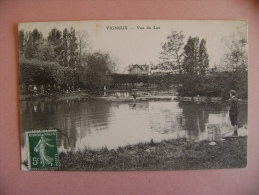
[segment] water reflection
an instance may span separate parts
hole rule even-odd
[[[184,137],[196,140],[207,139],[210,133],[206,129],[206,124],[229,124],[228,113],[227,115],[226,105],[222,104],[198,104],[189,102],[181,103],[173,101],[154,102],[120,103],[111,102],[99,100],[69,100],[57,102],[28,102],[24,101],[20,102],[21,122],[21,142],[24,147],[24,131],[57,128],[62,131],[58,134],[59,144],[59,151],[73,150],[72,151],[82,150],[86,148],[100,148],[105,146],[110,149],[129,144],[135,144],[141,142],[148,142],[152,139],[159,141],[165,139]],[[247,105],[242,105],[240,109],[239,121],[241,125],[247,124]]]

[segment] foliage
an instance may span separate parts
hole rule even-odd
[[[241,26],[238,31],[229,36],[224,37],[222,40],[225,46],[225,52],[221,59],[221,64],[217,66],[220,70],[233,72],[239,69],[247,70],[248,66],[248,57],[247,48],[248,44],[246,30],[246,26]]]
[[[62,49],[62,42],[61,37],[62,39],[62,33],[61,31],[56,29],[57,28],[53,28],[49,33],[47,39],[48,43],[53,47],[54,51],[54,53],[55,61],[60,62],[60,57]]]
[[[239,96],[243,98],[247,98],[248,94],[248,62],[247,43],[248,43],[247,39],[247,35],[246,26],[242,26],[238,28],[237,32],[232,34],[232,35],[224,37],[222,40],[225,46],[225,52],[221,59],[220,63],[221,64],[217,65],[218,70],[223,71],[228,71],[231,76],[227,78],[225,82],[228,83],[229,89],[233,89],[237,91]]]
[[[63,31],[62,41],[61,45],[62,43],[62,45],[61,49],[62,47],[60,58],[60,65],[63,66],[67,67],[68,65],[69,54],[67,53],[69,53],[68,48],[68,31],[66,27]]]
[[[54,47],[45,40],[42,40],[40,45],[38,47],[37,54],[37,58],[38,60],[47,61],[55,61],[55,58]]]
[[[25,50],[25,34],[23,30],[20,30],[18,33],[18,40],[19,50],[19,54],[20,58],[22,56],[24,56]]]
[[[184,47],[184,58],[182,67],[185,74],[193,75],[194,74],[198,74],[199,65],[198,60],[199,62],[199,38],[197,37],[191,38],[193,37],[189,37],[189,38],[186,45]]]
[[[103,86],[108,86],[110,85],[112,80],[111,75],[110,77],[111,72],[109,68],[109,54],[100,52],[96,52],[87,56],[87,65],[83,70],[81,74],[82,82],[83,85],[89,89],[93,89],[98,90],[103,89]]]
[[[87,47],[90,47],[90,44],[88,38],[88,33],[85,31],[77,31],[76,34],[76,38],[78,39],[76,39],[78,47],[78,54],[77,63],[81,69],[82,66],[84,66],[84,61],[85,63],[84,56],[85,58],[87,51],[86,53]]]
[[[167,87],[173,84],[177,84],[179,94],[183,96],[194,96],[198,95],[209,96],[219,96],[225,99],[229,99],[229,91],[232,89],[237,90],[239,98],[247,98],[248,87],[247,64],[247,47],[246,26],[243,26],[235,33],[229,36],[224,37],[222,40],[225,46],[225,52],[221,60],[221,64],[217,66],[217,70],[210,73],[208,72],[209,66],[209,56],[207,52],[205,39],[199,41],[199,37],[189,37],[184,47],[182,49],[184,35],[180,32],[172,31],[171,35],[167,37],[167,42],[162,44],[163,51],[161,54],[161,59],[164,59],[163,63],[160,63],[158,68],[165,70],[171,69],[178,74],[168,74],[167,79],[159,78],[160,77],[150,79],[151,82],[155,83],[159,86]],[[174,65],[178,65],[178,69],[177,73],[177,66]]]
[[[182,51],[182,47],[184,44],[183,42],[184,36],[182,31],[178,32],[173,30],[171,33],[172,34],[167,37],[167,42],[163,43],[162,42],[162,47],[163,51],[161,53],[161,57],[159,58],[163,60],[163,62],[160,67],[162,69],[167,69],[165,70],[172,69],[173,72],[174,71],[178,72],[180,75],[182,72],[182,62],[183,58]]]
[[[56,62],[50,62],[42,61],[35,59],[29,60],[25,59],[21,59],[19,63],[20,63],[20,84],[25,84],[27,85],[34,84],[38,86],[43,85],[52,85],[56,84],[60,85],[64,85],[68,84],[73,85],[77,83],[75,79],[77,75],[76,71],[74,69],[62,67]]]
[[[100,52],[88,53],[82,51],[87,47],[86,38],[87,33],[83,31],[83,34],[76,34],[75,29],[71,27],[68,31],[67,27],[63,31],[53,28],[48,34],[47,40],[43,37],[42,33],[35,29],[31,32],[24,32],[24,30],[19,30],[19,48],[20,80],[20,84],[31,85],[29,84],[42,85],[60,85],[64,87],[70,86],[79,87],[85,87],[89,89],[102,89],[106,85],[110,85],[112,80],[111,73],[116,71],[117,59],[113,58],[109,53]]]
[[[199,58],[198,60],[199,74],[204,75],[205,75],[205,74],[209,67],[209,56],[207,52],[206,45],[206,40],[204,39],[202,39],[199,46]]]
[[[130,74],[129,74],[112,74],[111,77],[112,75],[113,84],[121,84],[128,83],[133,84],[143,82],[141,83],[146,83],[150,82],[149,80],[149,76],[147,75]]]
[[[246,75],[247,77],[247,72],[237,72],[233,73],[229,72],[218,72],[214,74],[202,76],[203,75],[188,75],[182,76],[181,80],[182,85],[178,88],[178,91],[181,96],[191,96],[191,97],[199,95],[201,96],[216,97],[221,97],[224,99],[229,99],[229,91],[233,89],[237,91],[238,92],[237,96],[238,98],[247,99],[248,94],[247,93],[247,88],[245,88],[247,85],[247,80],[248,78],[244,76]],[[243,81],[238,79],[243,78]]]
[[[77,40],[75,32],[75,29],[71,27],[70,29],[69,38],[69,57],[70,55],[69,59],[68,64],[69,62],[69,67],[74,68],[76,67],[76,62],[78,54],[78,49]]]

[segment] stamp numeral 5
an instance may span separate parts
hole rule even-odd
[[[37,165],[39,160],[39,158],[35,157],[33,157],[33,165]]]

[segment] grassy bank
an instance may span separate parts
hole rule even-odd
[[[62,100],[68,100],[84,98],[87,98],[91,97],[87,94],[78,92],[74,92],[70,93],[57,93],[49,95],[45,94],[29,95],[20,95],[19,97],[20,101],[45,101]]]
[[[60,158],[61,166],[60,170],[72,170],[77,171],[81,170],[92,171],[126,171],[149,170],[173,170],[196,169],[208,169],[231,168],[237,168],[246,167],[247,159],[247,137],[241,137],[237,138],[233,138],[223,141],[217,142],[217,145],[211,146],[208,141],[194,142],[189,142],[184,139],[164,141],[153,145],[149,143],[141,143],[133,146],[129,145],[124,147],[121,147],[116,150],[109,150],[106,148],[99,150],[90,150],[86,149],[84,152],[70,153],[61,153]]]

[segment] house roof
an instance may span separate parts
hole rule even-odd
[[[140,65],[136,64],[131,66],[130,65],[129,71],[131,71],[136,68],[138,68],[143,71],[144,70],[148,70],[148,67],[150,66],[146,65]]]

